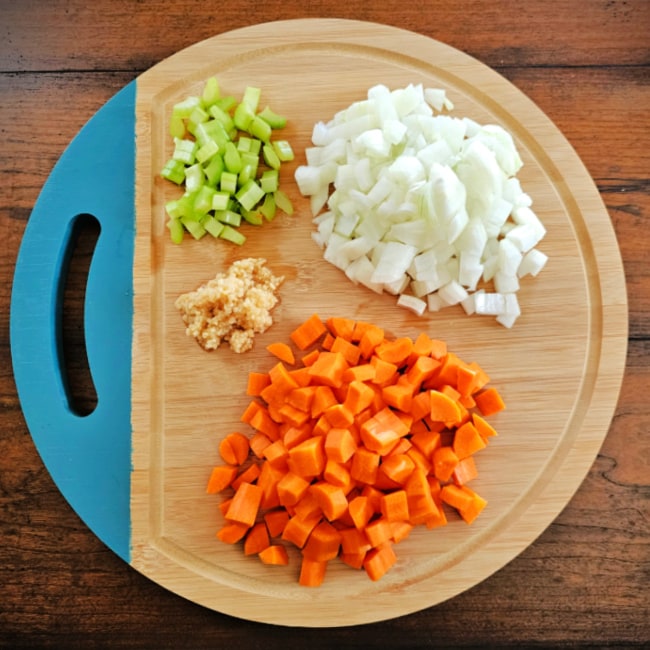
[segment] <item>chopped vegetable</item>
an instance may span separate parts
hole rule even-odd
[[[200,97],[191,96],[173,106],[169,130],[174,142],[174,152],[160,172],[162,177],[186,189],[181,198],[170,201],[165,205],[169,220],[167,224],[172,242],[180,244],[186,231],[198,240],[208,234],[242,246],[247,238],[238,230],[242,219],[255,226],[274,219],[276,207],[288,214],[294,213],[291,201],[280,189],[278,171],[283,163],[295,159],[288,139],[273,140],[274,131],[286,127],[286,118],[273,112],[268,106],[257,113],[261,89],[247,86],[241,102],[222,96],[217,79],[211,76],[206,82]]]
[[[297,547],[302,555],[298,583],[304,586],[321,586],[329,563],[337,558],[350,567],[363,570],[372,581],[379,580],[397,561],[395,546],[409,535],[414,526],[439,527],[448,524],[446,509],[471,524],[488,503],[467,485],[478,477],[475,457],[497,432],[484,418],[506,407],[496,387],[488,387],[489,377],[476,363],[465,363],[442,342],[422,333],[414,340],[408,337],[388,338],[378,325],[345,318],[322,319],[315,313],[294,329],[289,338],[296,350],[308,351],[299,365],[290,343],[276,342],[266,347],[277,359],[267,372],[250,372],[246,392],[252,399],[240,418],[254,430],[248,439],[239,432],[227,434],[218,447],[225,464],[215,466],[209,478],[207,492],[229,494],[221,509],[225,520],[216,537],[231,545],[242,541],[245,555],[257,555],[265,564],[289,564],[288,547]]]
[[[520,315],[517,293],[523,276],[536,276],[546,264],[547,256],[536,247],[545,235],[545,227],[531,208],[532,198],[522,190],[517,174],[523,164],[510,134],[498,125],[480,125],[468,118],[460,119],[440,112],[454,108],[442,89],[427,89],[414,84],[392,91],[380,84],[368,90],[367,97],[338,112],[328,123],[318,122],[311,133],[313,146],[306,149],[306,163],[296,168],[295,177],[301,194],[310,197],[316,230],[312,238],[324,250],[324,259],[344,271],[349,279],[376,292],[397,295],[397,305],[419,315],[453,305],[461,305],[467,314],[493,315],[500,324],[510,328]]]

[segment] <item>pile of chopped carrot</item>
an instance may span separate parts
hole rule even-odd
[[[363,569],[371,580],[378,580],[396,563],[395,545],[420,524],[430,529],[447,524],[447,508],[470,525],[488,503],[468,485],[478,474],[474,457],[497,432],[485,419],[506,407],[497,389],[487,386],[490,377],[475,363],[465,363],[442,342],[422,333],[416,338],[388,338],[382,328],[370,323],[334,317],[324,321],[315,313],[291,333],[291,343],[276,342],[266,348],[278,359],[268,372],[250,372],[246,392],[252,397],[240,420],[254,430],[249,436],[236,432],[227,434],[218,447],[223,462],[212,469],[206,490],[210,494],[228,491],[221,507],[225,522],[216,535],[221,541],[233,544],[243,541],[243,552],[271,565],[288,565],[287,543],[301,549],[300,585],[321,585],[329,562],[337,557],[352,568]]]

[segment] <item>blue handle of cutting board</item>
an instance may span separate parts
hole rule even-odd
[[[101,108],[72,141],[55,166],[36,203],[25,230],[16,266],[12,294],[10,325],[13,369],[23,412],[33,440],[53,480],[78,515],[101,540],[128,563],[130,556],[131,391],[132,281],[135,222],[135,108],[136,84],[134,80]],[[90,213],[101,227],[88,274],[84,318],[87,356],[98,399],[96,408],[86,417],[78,415],[70,407],[61,352],[60,319],[67,264],[77,218]]]

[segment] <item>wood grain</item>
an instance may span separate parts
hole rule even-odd
[[[0,642],[3,647],[212,647],[219,645],[274,648],[387,647],[643,647],[648,645],[650,529],[648,523],[648,419],[650,291],[646,250],[650,250],[648,152],[649,63],[647,33],[649,4],[645,0],[519,3],[506,1],[409,4],[391,1],[374,4],[328,0],[299,7],[273,1],[255,4],[255,22],[312,15],[363,18],[411,29],[461,48],[499,71],[535,101],[552,118],[578,152],[596,182],[615,228],[625,267],[629,298],[630,334],[626,372],[616,414],[602,448],[584,483],[557,519],[524,553],[478,586],[438,606],[389,622],[331,630],[293,630],[237,620],[202,608],[163,589],[119,560],[86,528],[56,490],[31,441],[20,410],[11,373],[8,332],[11,279],[20,240],[29,213],[58,156],[87,119],[116,91],[151,65],[202,38],[249,24],[252,3],[221,7],[218,18],[211,3],[193,1],[137,3],[124,0],[45,2],[0,3],[0,129],[4,138],[0,158],[0,233],[6,249],[0,257],[0,526]],[[83,296],[84,276],[71,273],[71,291]],[[480,611],[469,623],[465,613]]]

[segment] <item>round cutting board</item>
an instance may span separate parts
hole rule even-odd
[[[84,165],[84,151],[105,145],[120,169],[108,181],[107,201],[120,207],[104,212],[99,204],[66,206],[63,232],[70,230],[71,215],[91,212],[103,226],[89,280],[87,347],[99,398],[97,410],[88,418],[77,418],[66,408],[60,383],[47,418],[38,406],[49,387],[30,384],[37,363],[57,369],[55,313],[57,280],[49,284],[45,359],[16,324],[41,303],[26,297],[36,290],[30,276],[36,249],[52,248],[51,273],[60,278],[65,236],[43,245],[42,206],[35,207],[17,269],[12,308],[12,343],[20,394],[30,429],[45,462],[66,497],[93,530],[127,562],[159,584],[203,606],[245,619],[294,626],[339,626],[384,620],[432,606],[477,584],[519,554],[554,520],[584,479],[610,426],[623,374],[627,337],[627,308],[623,270],[612,226],[595,186],[573,149],[549,119],[513,85],[476,60],[433,39],[391,27],[354,21],[309,19],[263,24],[222,34],[183,50],[144,73],[92,119],[43,190],[48,197],[66,176],[66,164]],[[398,563],[378,582],[337,562],[332,562],[323,585],[313,590],[298,586],[299,555],[291,555],[289,567],[271,567],[214,537],[222,522],[218,495],[206,495],[205,487],[223,435],[243,427],[239,417],[249,400],[245,393],[248,372],[269,369],[273,362],[264,346],[275,340],[288,340],[289,333],[312,313],[373,321],[395,336],[416,336],[421,330],[443,340],[464,360],[479,362],[503,395],[508,408],[490,420],[500,434],[478,458],[479,476],[472,485],[489,503],[471,527],[456,518],[440,529],[415,531],[397,547]],[[540,246],[550,260],[538,278],[523,280],[519,298],[523,314],[511,330],[455,306],[419,317],[395,306],[395,299],[355,285],[325,260],[313,240],[309,201],[299,195],[293,179],[316,122],[328,120],[380,82],[392,89],[414,84],[445,89],[455,106],[452,114],[501,125],[511,131],[525,166],[518,175],[548,233]],[[239,97],[248,85],[262,88],[262,102],[290,119],[284,133],[298,155],[282,169],[281,185],[293,201],[296,214],[243,230],[248,239],[242,248],[223,241],[186,239],[179,247],[169,241],[164,204],[180,192],[158,176],[173,147],[167,126],[173,104],[199,91],[209,76],[217,76],[222,92]],[[208,354],[187,336],[173,301],[244,257],[263,257],[272,271],[285,277],[272,328],[256,338],[254,350],[238,356],[225,346]],[[101,320],[110,309],[112,332]],[[123,130],[124,143],[113,143]]]

